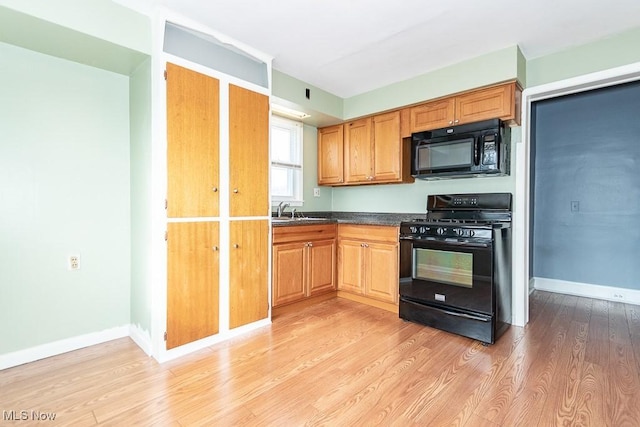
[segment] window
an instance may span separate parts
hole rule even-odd
[[[302,123],[290,120],[277,116],[272,116],[271,125],[271,197],[272,203],[287,202],[293,205],[302,205],[302,163],[303,155],[302,132]]]

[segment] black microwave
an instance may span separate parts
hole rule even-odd
[[[420,179],[432,179],[479,176],[500,176],[509,174],[509,132],[505,132],[505,124],[498,119],[489,120],[412,134],[411,175]]]

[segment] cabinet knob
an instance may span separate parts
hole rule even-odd
[[[456,123],[459,123],[459,119],[455,119],[454,122],[454,123],[458,124]]]
[[[218,251],[218,246],[213,246],[212,249],[214,251]]]
[[[313,245],[313,243],[312,242],[308,242],[307,245],[308,247],[312,247]]]
[[[234,188],[233,191],[233,193],[238,193],[239,192],[238,188]]]
[[[239,249],[239,245],[238,244],[234,244],[233,247],[237,249],[238,247]]]
[[[218,188],[217,187],[213,187],[212,190],[213,192],[217,192],[218,190]]]
[[[452,125],[453,123],[453,122],[451,119],[449,122],[449,125]]]

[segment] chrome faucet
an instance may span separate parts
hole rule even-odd
[[[287,207],[291,206],[290,205],[289,203],[285,203],[281,201],[278,206],[277,211],[277,217],[281,217]]]

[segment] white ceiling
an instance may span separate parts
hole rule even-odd
[[[634,0],[394,0],[113,0],[147,14],[154,4],[159,4],[274,57],[273,68],[343,98],[349,97],[416,76],[470,58],[518,44],[527,60],[615,34],[640,25],[640,0]]]

